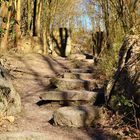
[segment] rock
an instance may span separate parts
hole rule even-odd
[[[72,127],[75,127],[80,128],[78,127],[92,126],[95,119],[99,117],[97,112],[98,112],[97,108],[92,106],[80,106],[76,107],[63,107],[57,110],[54,114],[54,118],[53,118],[56,125]]]
[[[70,79],[56,78],[52,78],[50,81],[51,85],[56,86],[58,89],[63,90],[63,89],[70,90],[76,89],[85,90],[90,90],[96,87],[98,87],[97,80],[86,80],[74,79]]]
[[[93,75],[90,73],[64,73],[64,78],[71,79],[79,79],[86,80],[93,79]]]
[[[83,62],[88,64],[93,65],[95,63],[95,59],[86,59],[84,60],[83,61]]]
[[[8,115],[15,115],[15,114],[20,112],[21,110],[21,100],[19,95],[15,90],[13,86],[9,76],[4,69],[0,66],[0,114],[1,116],[5,115],[3,116]]]
[[[27,36],[29,37],[22,37],[18,43],[18,50],[19,52],[27,54],[28,53],[33,53],[31,52],[42,54],[43,53],[42,46],[42,42],[41,42],[39,37],[33,37]]]
[[[74,69],[70,69],[70,72],[77,73],[92,73],[94,71],[92,69],[80,68],[82,69],[76,68]]]
[[[54,91],[49,91],[40,95],[40,98],[43,100],[60,101],[83,101],[92,102],[92,103],[96,101],[96,98],[98,93],[96,92],[92,92],[81,90],[83,91],[69,90],[60,91],[56,91],[52,90]]]
[[[74,53],[76,54],[72,54],[69,56],[69,60],[70,59],[83,60],[87,59],[86,58],[86,55],[78,53]]]
[[[68,36],[67,41],[65,52],[65,56],[68,57],[70,55],[71,51],[71,46],[72,48],[71,42],[71,38],[69,37]]]
[[[125,38],[120,50],[119,57],[118,68],[115,74],[115,75],[110,82],[107,87],[107,91],[106,93],[110,96],[111,96],[111,100],[109,102],[113,108],[115,108],[117,107],[118,97],[124,96],[125,97],[128,99],[132,99],[134,98],[135,103],[139,105],[140,105],[140,35],[130,35]],[[114,95],[112,96],[110,95]]]

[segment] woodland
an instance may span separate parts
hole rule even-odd
[[[103,140],[126,139],[140,139],[140,7],[140,0],[0,0],[0,140],[24,140],[28,139],[37,140],[63,140]]]

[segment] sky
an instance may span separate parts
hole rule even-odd
[[[82,21],[85,26],[86,29],[90,31],[91,29],[92,31],[93,26],[92,28],[92,23],[88,15],[84,15],[82,18]]]
[[[87,4],[87,0],[82,0],[80,4],[79,3],[78,11],[79,9],[82,14],[80,17],[77,18],[80,18],[82,20],[82,24],[85,29],[88,30],[92,30],[92,24],[91,20],[88,15],[87,13],[86,4]]]

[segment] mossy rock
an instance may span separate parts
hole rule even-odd
[[[21,110],[21,100],[19,94],[18,94],[13,86],[13,85],[7,72],[0,66],[0,72],[1,70],[0,77],[0,114],[1,116],[10,115],[14,115],[20,112]]]

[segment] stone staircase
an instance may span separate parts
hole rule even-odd
[[[79,60],[73,59],[70,60],[65,58],[54,58],[50,56],[45,57],[40,55],[28,55],[30,56],[21,59],[17,58],[9,57],[8,64],[11,60],[11,64],[6,67],[12,69],[16,78],[14,82],[18,90],[21,94],[22,98],[22,105],[24,105],[23,111],[24,115],[19,118],[17,123],[13,124],[12,128],[7,132],[0,134],[0,140],[9,140],[7,139],[16,140],[25,140],[30,139],[37,140],[35,139],[46,140],[56,140],[54,139],[62,140],[63,138],[67,140],[76,140],[75,136],[81,131],[79,139],[91,139],[89,136],[79,129],[74,128],[73,132],[78,131],[77,133],[70,132],[66,129],[59,126],[74,127],[78,128],[81,127],[92,126],[94,121],[98,118],[102,118],[103,113],[101,109],[94,105],[99,101],[103,100],[103,93],[100,89],[104,84],[98,79],[94,79],[95,72],[93,68],[93,63],[92,59],[89,60],[85,58]],[[74,136],[73,138],[69,138],[64,133],[70,134],[70,137]],[[40,102],[48,104],[39,105]],[[56,105],[54,109],[52,105]],[[14,60],[15,64],[12,64]],[[50,125],[53,123],[55,125]],[[54,126],[59,125],[56,127]]]
[[[54,123],[61,126],[78,127],[90,126],[92,125],[95,118],[98,117],[97,115],[99,111],[94,105],[101,96],[102,99],[103,95],[103,94],[100,95],[100,89],[103,85],[103,83],[99,80],[94,78],[93,74],[94,72],[93,68],[87,68],[83,66],[82,66],[78,68],[72,68],[68,70],[62,74],[58,77],[54,77],[50,79],[50,87],[54,87],[43,93],[41,93],[40,98],[40,99],[44,101],[48,101],[57,102],[63,106],[54,112],[53,119]],[[88,60],[80,60],[84,62],[86,61],[88,64]],[[90,62],[91,66],[93,63],[91,64],[91,59]],[[65,61],[67,60],[63,60],[63,62]]]

